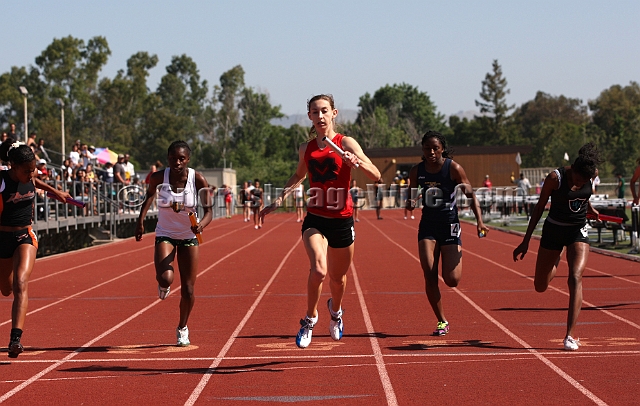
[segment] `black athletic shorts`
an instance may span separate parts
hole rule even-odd
[[[543,225],[542,237],[540,242],[540,246],[546,249],[561,251],[563,247],[568,246],[576,242],[580,242],[589,243],[588,232],[588,225],[586,224],[582,226],[567,226],[555,224],[547,220],[546,219]]]
[[[354,222],[352,217],[344,218],[326,218],[307,213],[302,226],[302,234],[306,230],[312,228],[317,229],[327,240],[329,247],[336,248],[346,248],[353,244],[355,240]]]
[[[16,231],[0,231],[0,258],[5,259],[12,258],[15,251],[19,245],[26,244],[32,245],[38,248],[38,244],[36,236],[31,227],[29,227]]]
[[[462,243],[460,237],[461,229],[459,223],[439,223],[430,221],[422,218],[419,225],[418,236],[418,242],[424,239],[435,240],[440,246],[447,245],[452,245],[456,244],[462,247]]]
[[[183,247],[198,246],[199,244],[197,238],[180,240],[181,239],[174,239],[169,237],[163,236],[157,236],[155,239],[155,244],[164,243],[169,243],[176,247]]]

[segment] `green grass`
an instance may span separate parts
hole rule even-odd
[[[631,249],[630,242],[629,232],[625,232],[626,240],[620,241],[620,237],[615,247],[613,244],[613,233],[611,230],[603,229],[601,234],[602,242],[597,244],[597,230],[593,227],[589,232],[590,246],[601,249],[622,254],[628,254]],[[528,226],[528,222],[526,216],[515,215],[510,217],[506,220],[499,218],[493,218],[484,222],[489,226],[495,228],[520,232],[525,233]],[[546,211],[542,218],[539,222],[533,234],[541,236],[542,226],[547,213]],[[631,212],[627,208],[627,215],[631,219]],[[636,257],[640,258],[640,254],[630,254]],[[630,221],[626,225],[627,228],[631,228]]]

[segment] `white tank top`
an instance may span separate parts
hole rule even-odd
[[[191,231],[191,224],[188,213],[194,211],[197,215],[197,197],[195,181],[195,170],[188,167],[188,175],[186,184],[184,190],[179,193],[174,193],[171,189],[169,178],[169,174],[170,168],[166,168],[164,172],[164,179],[163,184],[159,185],[157,192],[158,212],[158,220],[156,228],[156,236],[168,237],[179,240],[183,240],[196,238],[195,234]],[[172,207],[176,202],[182,209],[176,213]]]

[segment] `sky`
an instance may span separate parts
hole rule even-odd
[[[12,66],[33,66],[37,57],[56,38],[71,36],[87,41],[94,36],[105,36],[112,53],[100,76],[113,78],[120,69],[126,70],[126,59],[141,50],[158,55],[159,63],[151,72],[148,83],[150,89],[155,90],[173,56],[186,54],[196,62],[202,79],[215,86],[223,72],[241,64],[245,72],[245,85],[269,94],[272,105],[280,105],[284,114],[305,114],[306,100],[318,93],[333,93],[338,109],[356,110],[359,98],[386,85],[407,83],[428,94],[439,112],[446,115],[477,109],[482,80],[491,70],[493,60],[498,60],[508,84],[507,102],[518,106],[534,98],[538,91],[589,101],[611,86],[640,80],[640,1],[547,0],[527,1],[440,1],[418,0],[412,1],[346,0],[298,1],[244,0],[226,1],[112,0],[99,2],[75,0],[39,1],[2,1],[4,40],[1,47],[0,73],[9,72]]]

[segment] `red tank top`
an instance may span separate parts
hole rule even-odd
[[[310,182],[309,197],[307,208],[308,212],[316,215],[333,218],[347,218],[352,216],[353,208],[351,197],[348,192],[351,178],[351,168],[345,163],[340,155],[327,146],[321,150],[315,138],[307,144],[304,158],[306,164]],[[332,141],[343,150],[342,142],[343,134],[336,134]]]

